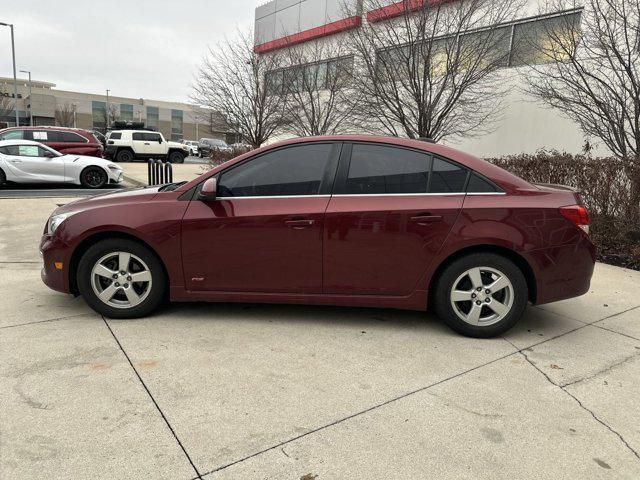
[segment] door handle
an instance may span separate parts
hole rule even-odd
[[[150,145],[150,143],[146,142],[145,141],[144,145]]]
[[[9,160],[13,163],[22,163],[22,161],[20,160]]]
[[[424,215],[420,215],[411,217],[411,221],[420,225],[424,225],[442,220],[442,216],[440,215],[433,215],[428,214]]]
[[[285,225],[293,228],[294,229],[303,229],[309,227],[311,227],[315,222],[315,220],[311,219],[301,219],[297,220],[286,220],[284,223]]]

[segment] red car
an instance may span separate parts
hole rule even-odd
[[[72,202],[55,210],[48,222],[40,246],[44,262],[41,279],[54,290],[81,295],[99,313],[116,319],[148,315],[166,298],[176,301],[270,302],[382,307],[425,310],[429,304],[450,327],[467,336],[486,337],[500,334],[518,322],[527,303],[540,304],[585,294],[589,287],[595,260],[595,249],[588,236],[588,217],[578,194],[568,188],[533,185],[483,160],[445,146],[408,139],[356,136],[293,139],[247,153],[188,182],[125,191]]]
[[[97,157],[102,159],[103,148],[102,144],[90,131],[76,128],[40,126],[21,126],[19,127],[12,127],[0,130],[0,140],[32,140],[46,145],[63,154],[72,154]]]

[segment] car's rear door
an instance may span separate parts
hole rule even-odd
[[[407,295],[411,293],[450,231],[461,209],[464,198],[464,190],[468,172],[463,167],[433,157],[428,153],[410,149],[373,143],[345,144],[333,194],[326,213],[323,252],[323,292],[330,294],[356,294]]]
[[[322,293],[322,236],[325,212],[328,202],[341,146],[340,142],[312,142],[282,147],[264,153],[232,166],[218,175],[217,199],[213,201],[192,200],[184,216],[182,230],[182,244],[183,262],[187,289],[232,292]]]

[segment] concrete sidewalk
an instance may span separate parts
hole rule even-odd
[[[140,162],[138,163],[121,163],[124,173],[126,183],[135,186],[144,186],[148,185],[148,168],[147,163]],[[188,164],[172,164],[173,182],[186,181],[190,181],[208,170],[206,164]]]
[[[640,478],[640,297],[636,296],[640,273],[598,264],[590,293],[577,299],[527,309],[524,320],[503,338],[479,340],[460,337],[428,314],[378,309],[230,304],[173,304],[147,319],[121,321],[100,318],[80,300],[50,291],[40,283],[37,244],[47,217],[59,199],[0,200],[0,292],[0,479],[105,478],[212,479],[392,479]]]

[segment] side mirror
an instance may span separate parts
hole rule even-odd
[[[200,191],[199,195],[199,199],[205,201],[213,201],[216,199],[217,179],[215,178],[208,178],[203,184]]]
[[[163,143],[162,137],[159,137],[158,139],[158,143],[160,144]]]

